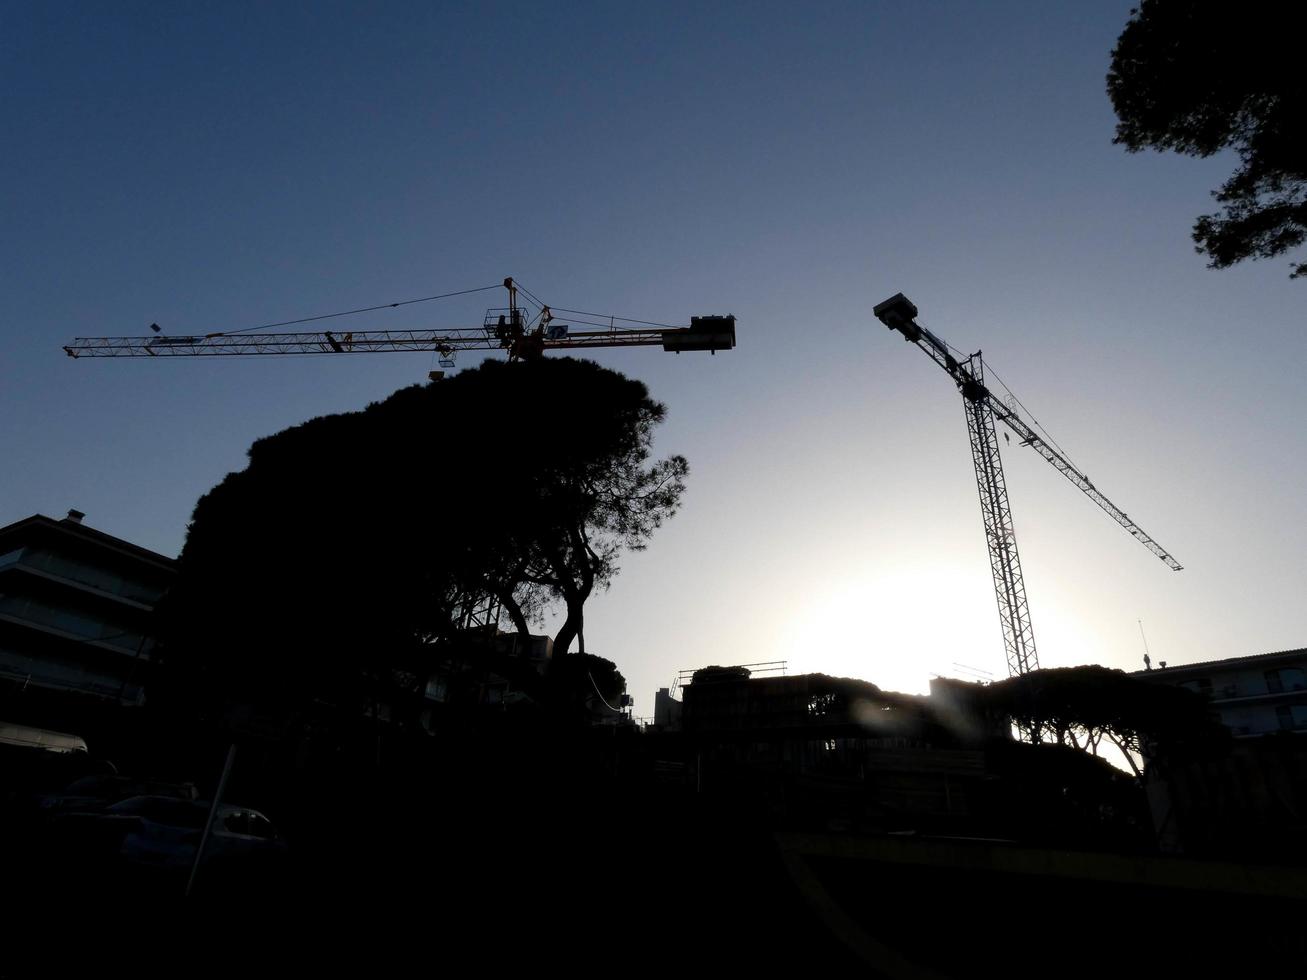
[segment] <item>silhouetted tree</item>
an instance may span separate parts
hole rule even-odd
[[[1199,748],[1219,740],[1224,730],[1211,716],[1204,698],[1181,688],[1145,681],[1106,667],[1088,666],[1037,670],[992,684],[983,689],[988,709],[1009,715],[1025,730],[1038,727],[1045,740],[1082,749],[1096,755],[1103,740],[1117,746],[1138,776],[1137,759],[1150,745],[1170,751]]]
[[[1114,47],[1106,86],[1119,120],[1114,141],[1132,152],[1150,148],[1206,157],[1229,148],[1239,154],[1240,166],[1213,196],[1225,207],[1221,213],[1200,216],[1192,232],[1198,250],[1210,256],[1212,268],[1224,268],[1246,258],[1274,257],[1302,244],[1307,234],[1307,143],[1302,126],[1307,114],[1307,88],[1301,56],[1306,17],[1301,6],[1263,1],[1230,5],[1191,0],[1142,0]],[[1294,265],[1293,278],[1307,274],[1307,262]]]
[[[650,463],[652,432],[665,415],[665,407],[650,399],[644,384],[585,361],[564,359],[541,362],[544,367],[495,364],[491,377],[508,376],[521,410],[503,421],[512,433],[507,469],[519,496],[497,517],[494,553],[504,559],[492,573],[495,589],[519,629],[551,599],[563,602],[565,618],[554,639],[556,653],[565,653],[579,636],[583,653],[583,606],[596,589],[605,589],[618,570],[618,559],[624,550],[642,550],[655,530],[678,509],[689,465],[681,455]]]
[[[626,681],[614,662],[593,654],[583,653],[574,653],[557,661],[550,673],[548,680],[554,692],[555,707],[575,715],[584,709],[596,694],[609,706],[620,710],[622,697],[626,692]]]
[[[1149,843],[1152,837],[1146,799],[1137,778],[1097,756],[1074,748],[1071,744],[1011,742],[991,745],[986,755],[990,778],[987,790],[995,832],[1051,845],[1132,847]]]
[[[432,639],[451,634],[461,608],[479,594],[498,594],[520,631],[552,600],[563,600],[567,614],[554,649],[560,657],[582,627],[582,603],[614,576],[622,548],[640,548],[679,502],[687,466],[680,456],[649,464],[651,433],[665,412],[640,383],[585,360],[545,359],[511,364],[493,361],[440,382],[404,389],[362,411],[318,418],[254,443],[246,470],[231,474],[198,502],[189,528],[176,585],[160,608],[162,641],[174,675],[220,697],[224,689],[239,688],[280,706],[310,695],[337,704],[351,717],[401,672],[418,673]]]

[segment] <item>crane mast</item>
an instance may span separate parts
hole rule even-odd
[[[946,343],[915,321],[919,311],[901,292],[874,307],[874,315],[890,329],[899,331],[906,341],[915,344],[951,376],[963,396],[973,460],[1009,672],[1012,677],[1038,668],[1038,659],[997,438],[996,418],[1015,434],[1022,445],[1030,446],[1138,541],[1173,570],[1181,570],[1182,565],[1103,493],[1011,406],[1001,403],[986,386],[981,352],[958,358]]]
[[[988,398],[984,396],[983,364],[979,352],[967,360],[966,371],[971,380],[962,387],[969,437],[1009,673],[1013,676],[1038,669],[1039,665],[1006,484],[999,452],[994,415]]]

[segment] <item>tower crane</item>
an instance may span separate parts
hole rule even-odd
[[[335,332],[328,330],[282,333],[219,332],[185,336],[164,335],[120,337],[78,337],[63,348],[70,357],[142,357],[323,354],[432,351],[440,356],[442,367],[451,367],[455,352],[471,350],[506,350],[511,360],[537,358],[547,351],[618,347],[659,346],[668,352],[729,350],[735,347],[735,317],[731,316],[693,316],[689,327],[674,327],[638,321],[641,325],[631,328],[617,327],[617,317],[607,317],[607,327],[592,320],[586,323],[602,328],[574,331],[544,304],[533,314],[518,304],[519,285],[510,276],[502,282],[508,293],[509,307],[488,310],[481,326],[438,330],[378,330]],[[582,318],[595,315],[568,310]],[[328,318],[312,317],[294,323]]]
[[[164,334],[153,323],[154,336],[78,337],[63,348],[70,357],[151,357],[338,354],[392,352],[435,352],[442,368],[453,367],[457,351],[506,350],[510,360],[533,360],[550,351],[621,347],[661,346],[667,352],[732,350],[736,344],[734,315],[692,316],[688,328],[613,317],[595,320],[600,315],[570,310],[557,311],[576,315],[573,321],[601,329],[574,330],[510,276],[501,283],[508,293],[508,307],[488,309],[481,326],[436,330],[303,331],[286,333],[237,331],[181,336]],[[499,610],[496,598],[476,595],[465,609],[464,626],[497,625]],[[404,302],[268,325],[288,326],[500,288],[496,285]],[[534,313],[519,304],[519,290],[530,298],[538,308]],[[443,376],[443,372],[431,371],[432,381]],[[618,321],[638,326],[618,327]]]
[[[950,375],[962,394],[1009,674],[1015,676],[1039,668],[1038,660],[997,438],[996,418],[1016,435],[1021,445],[1031,447],[1145,547],[1175,572],[1183,566],[1125,513],[1096,488],[1089,478],[1073,465],[1061,450],[1043,437],[1018,412],[1015,406],[999,401],[986,385],[981,352],[955,358],[953,349],[916,320],[918,308],[901,292],[875,306],[872,313],[888,328],[900,332],[906,341],[917,346]]]

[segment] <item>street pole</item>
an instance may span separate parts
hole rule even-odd
[[[233,741],[229,748],[219,782],[215,791],[202,836],[200,840],[185,891],[187,898],[191,895],[200,864],[214,824],[218,808],[222,800],[233,764],[236,752],[236,745]]]

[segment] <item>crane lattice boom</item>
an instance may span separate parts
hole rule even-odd
[[[503,282],[509,292],[510,307],[489,310],[482,326],[437,330],[314,331],[281,333],[212,333],[182,336],[83,337],[63,347],[70,357],[139,357],[327,354],[431,351],[447,357],[459,351],[507,350],[511,357],[534,357],[547,351],[621,347],[660,346],[668,352],[729,350],[735,348],[735,320],[734,316],[693,316],[689,327],[654,326],[577,331],[556,320],[546,306],[528,323],[516,300],[518,287],[510,277]]]
[[[78,338],[64,348],[71,357],[215,356],[219,355],[368,353],[433,351],[443,354],[456,351],[504,349],[503,341],[483,328],[460,328],[447,330],[379,330],[375,331],[274,333],[231,335],[106,337]],[[733,348],[733,334],[724,330],[705,340],[706,331],[689,328],[623,329],[575,332],[552,338],[541,336],[541,350],[560,350],[613,347],[660,346],[672,351],[698,349],[721,350]],[[690,346],[700,341],[713,346]]]
[[[646,324],[632,328],[617,328],[618,317],[609,317],[609,329],[572,331],[568,324],[557,321],[549,307],[541,304],[538,312],[530,318],[518,303],[519,285],[510,277],[502,281],[510,300],[507,308],[488,310],[481,326],[436,330],[382,330],[271,332],[220,332],[195,335],[168,335],[77,338],[63,348],[70,357],[79,358],[348,354],[394,352],[433,352],[441,356],[441,367],[449,367],[456,352],[507,350],[510,360],[538,358],[547,351],[621,347],[661,346],[667,352],[732,350],[736,345],[735,316],[693,316],[688,327]],[[499,616],[499,599],[490,594],[466,596],[461,624],[464,628],[497,626]],[[386,307],[379,306],[268,325],[281,326],[375,311]],[[486,287],[385,305],[394,307],[494,288]],[[432,379],[443,376],[443,372],[431,372]]]

